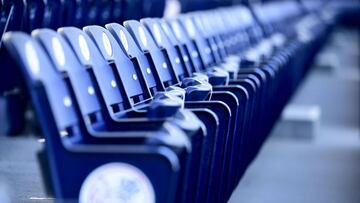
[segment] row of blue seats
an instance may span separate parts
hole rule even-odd
[[[23,32],[7,32],[4,37],[4,44],[8,58],[7,65],[0,68],[5,74],[14,71],[21,80],[36,112],[45,141],[48,166],[55,197],[58,202],[74,201],[85,202],[226,202],[248,166],[256,155],[283,108],[308,70],[309,63],[322,45],[334,21],[334,15],[323,7],[304,13],[300,5],[293,1],[251,7],[237,6],[184,14],[174,19],[143,18],[139,21],[129,20],[122,24],[112,23],[103,26],[91,25],[83,28],[63,27],[56,31],[49,29],[35,29],[30,35]]]

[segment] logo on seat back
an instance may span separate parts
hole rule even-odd
[[[79,202],[82,203],[108,202],[141,203],[155,203],[155,194],[154,189],[150,181],[142,171],[131,165],[124,163],[108,163],[97,168],[89,174],[83,183],[80,192]]]

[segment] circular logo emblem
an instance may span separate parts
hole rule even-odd
[[[65,64],[65,57],[64,53],[63,48],[58,38],[57,37],[53,37],[52,40],[52,46],[56,60],[60,66],[64,66]]]
[[[124,163],[110,163],[101,166],[92,171],[85,180],[80,190],[79,202],[82,203],[110,202],[111,203],[155,203],[155,193],[151,183],[144,173],[134,166]]]
[[[28,64],[33,74],[36,75],[40,72],[40,65],[38,57],[36,51],[33,46],[33,45],[29,40],[25,45],[25,53],[27,61]]]

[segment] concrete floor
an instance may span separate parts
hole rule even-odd
[[[36,152],[40,150],[42,146],[37,140],[36,138],[31,136],[27,137],[5,138],[0,136],[0,141],[1,145],[0,150],[0,203],[9,203],[3,199],[10,198],[14,203],[19,202],[40,202],[45,203],[44,197],[46,201],[46,196],[39,165],[38,165]],[[2,197],[1,193],[5,194]]]
[[[259,155],[250,167],[230,199],[229,203],[326,203],[360,203],[360,109],[360,56],[359,43],[359,33],[351,30],[339,29],[332,37],[329,44],[318,58],[318,62],[293,99],[291,105],[315,105],[321,108],[321,116],[317,132],[312,139],[295,139],[291,136],[285,137],[276,136],[276,130],[265,144]]]

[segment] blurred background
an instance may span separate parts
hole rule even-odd
[[[359,29],[339,25],[335,30],[325,47],[317,57],[311,71],[292,100],[285,109],[280,120],[259,155],[249,168],[244,178],[231,198],[230,202],[246,202],[250,203],[271,202],[288,202],[297,203],[306,202],[310,203],[325,202],[337,203],[346,202],[353,203],[360,202],[360,195],[358,191],[360,187],[360,136],[360,68]]]

